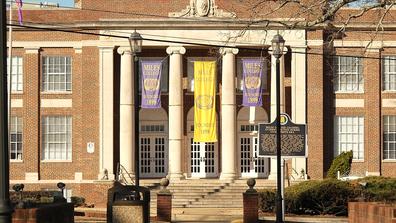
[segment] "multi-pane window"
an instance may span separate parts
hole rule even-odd
[[[383,129],[383,159],[396,159],[396,116],[384,116],[383,121],[384,128]]]
[[[23,129],[22,118],[20,117],[12,116],[10,119],[10,159],[13,160],[22,160],[23,149],[22,147],[23,143],[22,136],[23,132],[22,127]]]
[[[71,57],[65,56],[47,56],[43,58],[43,72],[42,83],[43,91],[72,91],[72,86]]]
[[[383,60],[383,78],[382,76],[383,82],[383,90],[396,90],[396,56],[385,56]]]
[[[364,81],[362,69],[362,59],[357,57],[336,56],[334,59],[334,89],[337,92],[362,92],[364,87]]]
[[[42,133],[43,141],[42,139],[43,147],[42,145],[43,151],[43,160],[71,160],[72,150],[72,116],[47,116],[42,119],[42,127],[43,135]]]
[[[12,57],[11,72],[11,90],[14,91],[23,91],[23,61],[22,57],[18,56],[14,56]],[[9,58],[7,58],[7,66],[9,63]],[[9,72],[9,69],[7,69],[7,72]]]
[[[353,150],[353,159],[364,159],[364,118],[360,116],[336,116],[334,122],[335,122],[334,129],[334,147],[335,155],[339,155],[339,153]]]

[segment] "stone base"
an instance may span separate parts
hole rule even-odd
[[[223,180],[233,180],[237,178],[235,177],[237,177],[235,173],[221,173],[220,176],[220,178],[218,179]]]
[[[181,173],[169,173],[167,177],[170,181],[170,182],[175,181],[177,181],[185,179],[185,176]]]

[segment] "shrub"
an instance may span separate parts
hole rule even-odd
[[[320,181],[308,181],[295,185],[289,187],[285,189],[285,211],[289,213],[300,214],[314,214],[347,215],[347,207],[348,201],[357,197],[353,186],[348,182],[331,179]],[[262,211],[274,211],[275,203],[275,191],[266,190],[260,192],[260,207]]]
[[[348,175],[350,171],[351,167],[351,164],[353,156],[352,150],[347,152],[343,152],[336,157],[334,159],[328,171],[327,176],[329,178],[333,178],[333,179],[337,178],[337,172],[339,171],[341,176],[346,175]]]
[[[69,199],[71,199],[71,203],[73,203],[75,207],[81,206],[85,205],[85,198],[83,197],[73,196]]]
[[[276,191],[272,189],[266,189],[259,191],[259,209],[263,211],[264,212],[271,212],[275,211],[276,197]]]
[[[362,183],[358,185],[364,185],[365,183],[365,186],[360,186],[360,190],[363,197],[366,201],[375,201],[392,202],[396,202],[396,179],[394,178],[378,177],[368,177],[357,180],[358,183]]]

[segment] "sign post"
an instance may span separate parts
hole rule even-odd
[[[302,124],[296,124],[292,122],[287,114],[281,114],[281,157],[287,158],[306,157],[306,125]],[[276,122],[272,122],[274,123],[259,124],[259,156],[264,157],[276,157],[276,150],[277,146],[276,141]]]

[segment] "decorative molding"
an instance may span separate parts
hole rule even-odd
[[[167,54],[171,55],[174,54],[184,54],[186,53],[186,49],[182,46],[169,46],[166,50]]]
[[[40,103],[42,108],[46,107],[63,108],[71,108],[72,106],[72,99],[41,99],[41,101]]]
[[[190,3],[186,8],[179,12],[171,12],[167,15],[170,17],[210,17],[231,18],[235,18],[236,14],[232,12],[226,12],[223,10],[217,8],[219,7],[215,4],[215,0],[190,0]]]
[[[132,55],[132,53],[130,47],[120,47],[117,49],[117,53],[121,55],[127,54]]]
[[[82,52],[82,47],[73,47],[75,51],[75,54],[81,54]]]
[[[235,55],[238,54],[239,50],[238,48],[220,48],[220,54],[224,55],[228,53],[231,53]]]
[[[358,107],[360,108],[364,107],[364,99],[335,99],[335,107],[341,108],[342,107],[348,108],[351,107]]]
[[[40,47],[27,47],[23,48],[25,49],[25,54],[38,54],[40,49]]]

